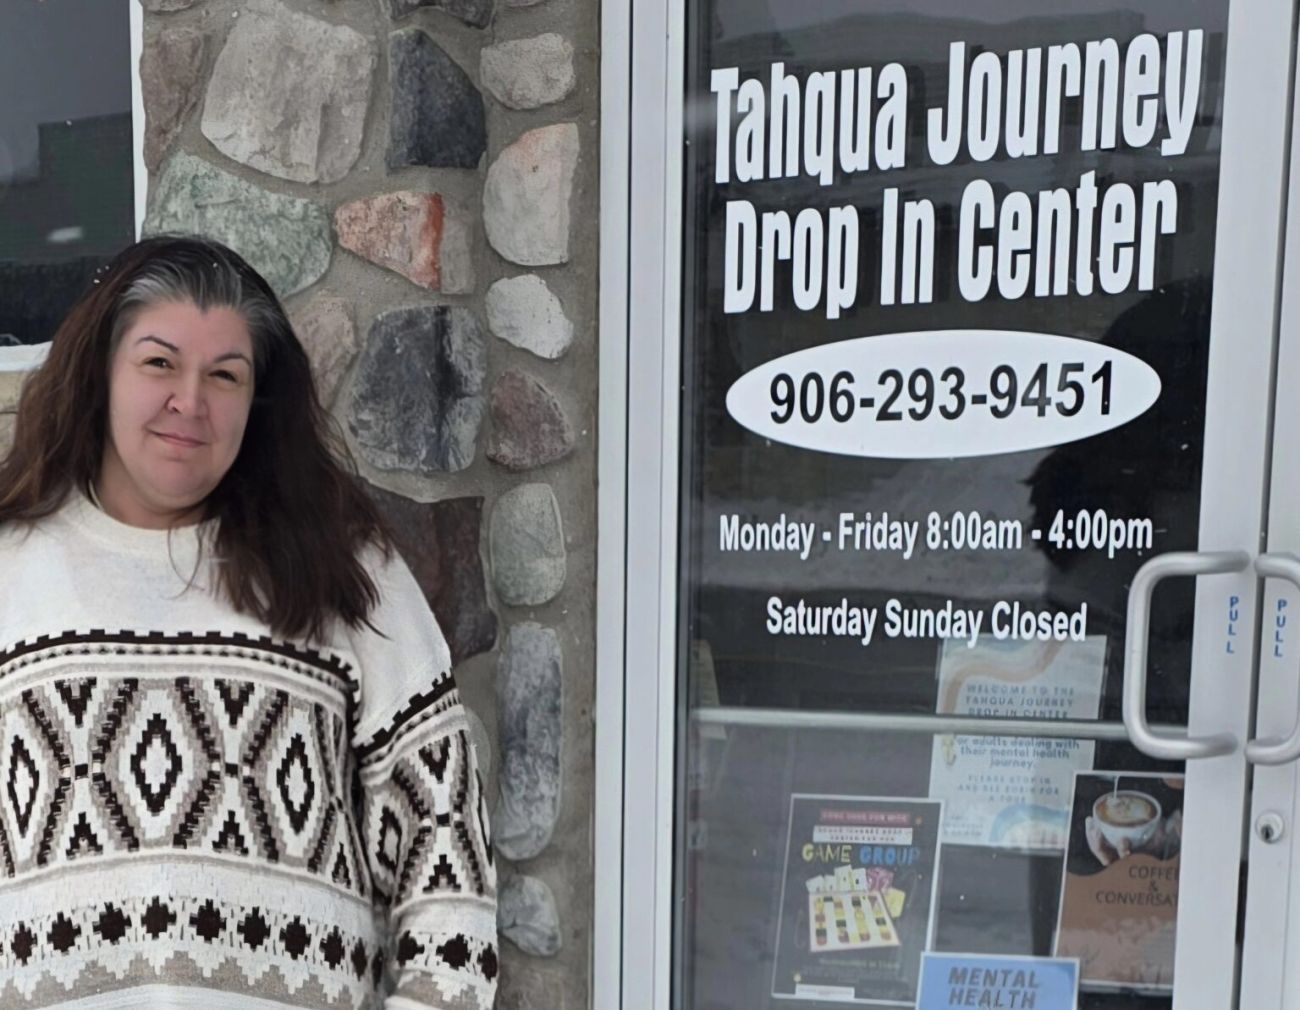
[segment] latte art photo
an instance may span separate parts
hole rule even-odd
[[[1121,827],[1132,827],[1147,823],[1157,815],[1157,809],[1153,801],[1140,794],[1127,792],[1118,792],[1102,798],[1097,805],[1097,814],[1104,822]]]

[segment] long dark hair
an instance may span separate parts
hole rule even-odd
[[[254,350],[254,397],[240,450],[229,471],[205,501],[205,518],[218,520],[212,548],[219,561],[219,586],[236,610],[253,615],[284,637],[322,638],[334,616],[353,626],[363,624],[377,601],[377,588],[358,557],[369,543],[388,556],[392,543],[376,508],[359,485],[351,457],[318,398],[307,357],[271,287],[240,256],[214,240],[163,235],[141,241],[119,254],[73,307],[56,332],[46,361],[27,381],[19,403],[13,448],[0,464],[0,523],[38,520],[55,512],[75,489],[89,493],[98,475],[107,435],[108,376],[111,356],[132,319],[146,306],[168,301],[192,301],[202,312],[215,305],[239,310],[248,326]]]

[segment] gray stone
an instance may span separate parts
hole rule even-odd
[[[396,20],[422,8],[432,8],[444,11],[475,27],[485,27],[491,22],[494,11],[493,0],[388,0],[389,16]]]
[[[389,168],[416,166],[476,168],[486,149],[486,126],[483,98],[466,73],[425,32],[413,28],[392,33],[389,43],[389,77],[391,94],[390,133],[387,161]]]
[[[497,337],[545,359],[556,359],[565,353],[573,339],[573,325],[565,314],[559,300],[551,291],[543,279],[532,273],[496,281],[489,289],[486,298],[486,309],[489,328]]]
[[[313,374],[321,402],[328,405],[332,402],[342,377],[356,356],[358,343],[348,304],[344,299],[331,295],[319,295],[290,310],[290,320],[311,361]]]
[[[451,294],[468,294],[474,292],[476,285],[476,276],[474,266],[473,233],[477,220],[477,214],[458,201],[448,199],[446,206],[446,213],[443,224],[440,264],[442,291]]]
[[[561,123],[528,131],[501,153],[489,169],[484,190],[484,220],[489,241],[499,254],[515,263],[532,266],[565,263],[569,257],[570,208],[575,170],[579,154],[579,137],[576,123]]]
[[[574,432],[557,397],[537,379],[517,370],[508,370],[495,381],[490,397],[490,411],[493,429],[487,452],[489,459],[510,469],[526,469],[540,466],[562,458],[572,450],[574,443]]]
[[[559,101],[571,94],[576,82],[572,45],[557,33],[546,33],[535,37],[503,42],[483,49],[481,55],[480,76],[484,86],[503,104],[514,109],[531,109]]]
[[[329,215],[323,208],[307,200],[268,192],[215,167],[190,154],[178,152],[168,162],[151,193],[149,215],[144,229],[147,234],[170,232],[195,233],[215,238],[236,250],[268,281],[282,299],[312,284],[327,271],[332,250]]]
[[[481,390],[485,364],[485,347],[478,325],[469,309],[445,306],[424,306],[394,310],[378,316],[373,324],[357,370],[349,423],[363,457],[375,467],[413,471],[427,475],[464,469],[473,461],[483,405]]]
[[[498,732],[501,753],[498,806],[492,820],[495,845],[504,856],[515,861],[536,857],[545,847],[553,834],[561,800],[561,756],[563,741],[562,656],[556,632],[531,622],[512,627],[501,653],[497,674]]]
[[[195,5],[198,0],[141,0],[145,10],[151,13],[168,13],[187,9]]]
[[[202,133],[228,157],[279,178],[306,183],[329,183],[344,178],[359,156],[376,57],[368,40],[355,30],[292,11],[284,5],[268,9],[247,7],[231,31],[214,67],[201,120]]]
[[[505,6],[511,8],[520,8],[534,6],[542,2],[542,0],[505,0]]]
[[[552,891],[545,882],[535,877],[516,875],[507,879],[500,888],[498,896],[498,925],[502,934],[527,954],[539,957],[550,957],[559,952],[561,945],[559,920]]]
[[[567,559],[559,507],[549,484],[531,483],[518,486],[503,494],[494,507],[489,528],[489,552],[493,583],[500,598],[510,606],[539,606],[555,597],[564,585]]]
[[[572,969],[565,971],[565,966],[555,961],[544,961],[515,956],[507,947],[503,952],[503,963],[493,1010],[570,1010],[576,1005],[587,1006],[586,1002],[577,1003],[571,996],[566,1000],[566,992],[573,975]]]
[[[144,155],[146,166],[151,173],[157,173],[166,150],[172,143],[197,100],[207,49],[207,37],[195,28],[174,26],[161,29],[144,47],[140,61],[140,77],[146,120]]]

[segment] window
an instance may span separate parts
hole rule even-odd
[[[89,282],[95,270],[135,238],[135,157],[133,139],[131,0],[9,0],[0,6],[0,179],[0,346],[47,342],[68,308]]]

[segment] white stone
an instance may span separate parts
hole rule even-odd
[[[531,109],[559,101],[571,94],[576,82],[572,45],[559,34],[546,33],[535,37],[503,42],[483,49],[481,54],[480,75],[483,84],[502,104],[515,109]]]
[[[574,330],[559,301],[542,278],[532,273],[496,281],[489,289],[486,298],[486,308],[489,327],[494,335],[541,358],[553,360],[563,355],[572,342]]]
[[[202,132],[218,149],[232,159],[269,174],[296,182],[334,182],[344,177],[359,157],[376,56],[367,38],[349,27],[328,23],[278,5],[270,10],[250,5],[238,19],[214,65],[201,122]]]
[[[489,241],[495,250],[510,261],[527,266],[551,265],[567,262],[569,258],[570,209],[574,179],[580,148],[578,129],[575,123],[562,123],[530,130],[502,151],[489,169],[484,190],[484,220]]]

